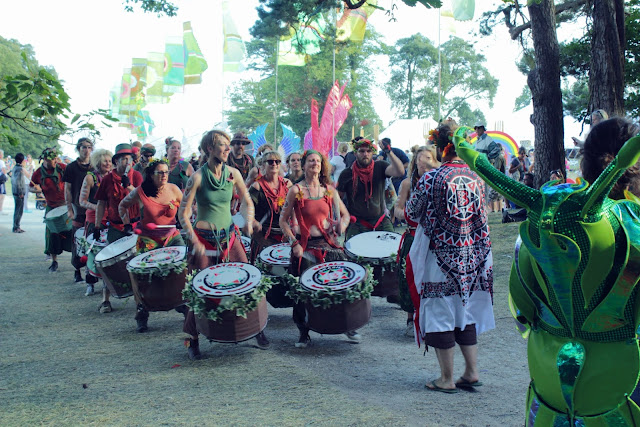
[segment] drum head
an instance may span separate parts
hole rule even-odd
[[[100,235],[100,240],[94,243],[94,239],[92,233],[86,238],[89,245],[95,245],[93,246],[103,247],[107,246],[107,238],[108,230],[104,229],[106,230],[101,230]]]
[[[365,280],[366,276],[366,272],[365,268],[358,264],[352,262],[342,261],[336,261],[319,264],[309,268],[300,276],[300,284],[306,289],[315,291],[329,288],[334,291],[338,291],[347,289]]]
[[[61,215],[66,214],[67,214],[67,207],[64,205],[58,207],[51,210],[46,214],[45,218],[50,219],[61,216]]]
[[[132,235],[121,238],[110,244],[103,249],[96,255],[95,260],[96,263],[102,262],[108,260],[112,258],[120,255],[130,250],[136,246],[137,235]]]
[[[364,258],[375,259],[389,258],[393,254],[398,252],[401,239],[401,235],[393,232],[379,231],[372,231],[359,234],[349,239],[344,245],[346,253],[355,258],[360,257]]]
[[[241,236],[241,241],[245,251],[247,254],[251,252],[251,238],[245,236]]]
[[[147,268],[152,269],[160,265],[173,264],[178,264],[184,261],[186,257],[186,246],[172,246],[170,247],[165,247],[153,250],[139,255],[130,260],[127,265],[128,270],[132,268]]]
[[[232,216],[232,221],[237,227],[241,229],[245,227],[246,223],[246,221],[244,217],[239,212]]]
[[[75,233],[74,237],[77,242],[82,241],[80,240],[84,238],[84,234],[85,228],[84,227],[80,228],[75,232]]]
[[[234,295],[243,295],[253,291],[256,286],[260,283],[262,276],[259,270],[251,264],[243,263],[224,263],[209,267],[201,271],[193,278],[192,287],[195,292],[202,296],[217,298]]]
[[[272,265],[289,265],[291,256],[291,248],[290,244],[286,243],[282,243],[274,245],[264,248],[260,253],[260,260],[264,263]]]

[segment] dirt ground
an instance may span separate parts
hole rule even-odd
[[[44,235],[41,210],[25,214],[22,224],[26,234],[11,234],[11,216],[0,216],[0,403],[0,426],[51,425],[113,425],[124,426],[151,425],[245,425],[498,426],[522,426],[528,378],[525,341],[517,333],[507,307],[507,282],[517,224],[499,225],[499,214],[491,214],[495,267],[495,305],[496,329],[479,336],[479,365],[484,385],[475,391],[449,395],[425,390],[424,383],[440,375],[434,350],[425,354],[404,334],[405,312],[377,297],[372,298],[373,313],[370,323],[360,330],[363,338],[360,344],[351,344],[342,336],[321,336],[312,332],[313,345],[305,350],[293,347],[298,333],[291,319],[291,309],[269,309],[269,322],[265,332],[273,344],[267,351],[253,348],[254,340],[238,344],[219,344],[200,339],[205,360],[190,362],[182,343],[182,315],[174,312],[151,313],[148,334],[135,333],[135,305],[133,299],[113,300],[114,312],[104,315],[97,311],[101,296],[84,297],[85,284],[74,284],[69,253],[61,256],[59,273],[49,274],[43,253]],[[458,375],[463,371],[463,360],[458,350],[455,361]],[[11,200],[5,200],[5,212],[13,213]]]

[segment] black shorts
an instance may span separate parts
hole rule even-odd
[[[466,326],[463,331],[456,327],[454,331],[438,332],[426,333],[425,340],[425,345],[440,349],[448,349],[454,347],[456,342],[460,345],[466,345],[468,346],[477,344],[476,324],[471,324]]]

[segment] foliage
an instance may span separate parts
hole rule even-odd
[[[147,276],[148,280],[151,281],[153,277],[166,277],[172,274],[179,274],[183,272],[187,266],[187,262],[186,260],[180,263],[167,262],[161,263],[163,262],[154,263],[152,267],[146,265],[148,264],[144,262],[140,262],[140,267],[135,267],[127,266],[127,270],[142,277]]]
[[[328,287],[321,290],[312,291],[298,284],[298,279],[290,274],[285,274],[284,280],[288,283],[289,289],[285,294],[297,302],[309,303],[315,307],[326,308],[346,302],[352,303],[358,300],[369,298],[377,282],[373,277],[373,268],[369,265],[362,265],[366,270],[366,276],[365,280],[347,289],[336,291]]]
[[[175,16],[179,8],[171,2],[166,0],[124,0],[125,10],[128,12],[133,12],[133,5],[139,5],[142,10],[146,12],[155,13],[159,16],[166,15],[170,17]]]
[[[443,117],[456,116],[462,123],[472,123],[479,119],[484,119],[484,115],[480,109],[474,109],[468,100],[472,100],[476,103],[487,102],[488,107],[493,107],[493,99],[497,91],[498,82],[483,65],[486,60],[484,56],[475,52],[471,44],[457,37],[452,37],[441,46],[442,76],[442,109],[438,118],[438,70],[437,51],[431,41],[418,33],[410,37],[399,40],[390,55],[391,77],[385,88],[394,106],[403,118],[424,118],[431,117],[437,120]]]
[[[194,291],[191,286],[193,279],[198,272],[196,270],[187,276],[185,287],[182,293],[183,298],[187,301],[187,304],[197,317],[205,317],[214,322],[219,321],[223,312],[228,311],[235,311],[235,315],[246,318],[248,313],[256,309],[259,303],[265,296],[267,292],[271,287],[273,282],[270,277],[263,275],[261,281],[252,292],[240,296],[234,295],[221,298],[219,303],[212,307],[212,301],[201,296]]]
[[[30,45],[22,45],[15,40],[8,40],[0,37],[0,147],[4,148],[7,155],[14,155],[18,150],[24,153],[39,154],[44,148],[57,145],[57,139],[64,134],[72,136],[78,132],[91,136],[99,135],[99,131],[91,121],[96,116],[103,118],[103,125],[110,126],[109,122],[117,120],[108,115],[107,110],[95,110],[83,115],[77,114],[72,117],[68,126],[64,121],[72,114],[70,108],[70,99],[53,68],[40,66],[35,58],[35,53]]]
[[[320,45],[320,52],[310,57],[310,61],[304,67],[278,66],[278,123],[286,123],[302,138],[310,127],[310,108],[311,98],[318,100],[321,109],[332,85],[332,68],[334,44],[330,28],[329,35]],[[239,81],[228,93],[231,109],[225,112],[231,129],[254,129],[263,123],[272,123],[267,130],[267,137],[272,136],[275,107],[275,80],[276,44],[273,37],[267,40],[253,40],[247,44],[248,68],[260,72],[260,79]],[[335,42],[336,79],[347,84],[345,91],[349,96],[353,104],[346,121],[338,135],[338,140],[351,140],[351,127],[359,128],[359,122],[365,118],[374,124],[379,124],[380,120],[373,107],[370,89],[374,84],[372,70],[373,64],[368,58],[385,51],[386,46],[378,41],[380,37],[369,26],[363,43],[344,42]],[[279,135],[281,130],[277,129]]]

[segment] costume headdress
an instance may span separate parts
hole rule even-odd
[[[371,149],[374,154],[376,154],[378,149],[377,148],[376,144],[372,141],[368,139],[366,139],[362,137],[355,137],[351,142],[351,146],[353,151],[357,151],[359,148],[363,147],[367,147]]]

